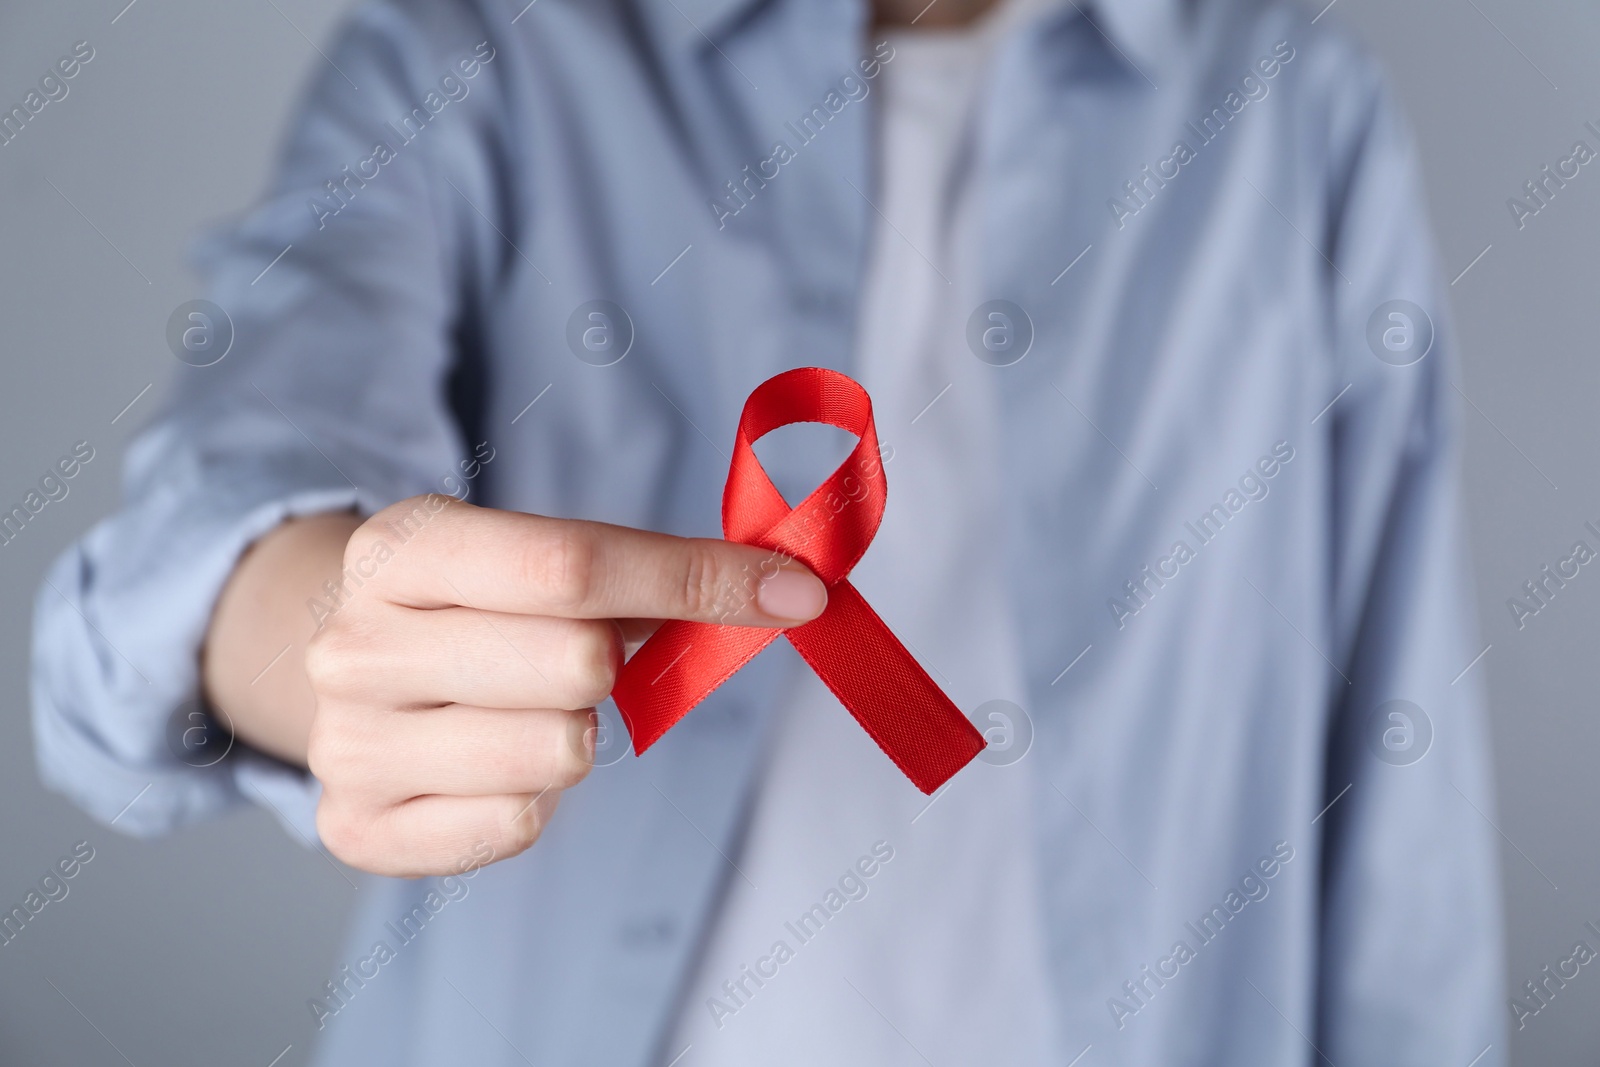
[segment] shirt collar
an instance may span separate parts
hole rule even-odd
[[[703,47],[722,41],[733,26],[772,0],[636,0],[637,4],[651,17],[665,40],[679,47]]]
[[[1169,62],[1181,51],[1186,5],[1184,0],[1062,0],[1069,12],[1087,19],[1102,33],[1113,48],[1134,64],[1160,66]]]

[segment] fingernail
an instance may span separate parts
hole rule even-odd
[[[759,582],[756,599],[758,608],[770,618],[781,620],[808,621],[821,614],[827,603],[827,589],[817,577],[805,571],[780,569],[776,574]]]
[[[594,761],[594,753],[598,724],[597,713],[591,710],[587,715],[569,717],[569,743],[573,752],[591,766]]]

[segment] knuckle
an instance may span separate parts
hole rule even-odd
[[[553,609],[573,611],[581,608],[591,600],[596,574],[596,559],[597,551],[593,534],[580,523],[553,520],[546,530],[530,539],[525,562],[526,578]]]
[[[326,786],[349,781],[358,765],[357,752],[359,742],[350,729],[344,715],[328,706],[319,706],[311,724],[307,740],[307,767],[315,778]]]
[[[586,778],[592,769],[592,761],[586,750],[582,732],[589,729],[587,712],[582,712],[583,722],[580,729],[565,728],[550,777],[555,788],[563,790],[576,786]]]
[[[322,843],[336,858],[353,867],[364,867],[370,822],[355,807],[333,798],[326,790],[318,804],[316,815],[316,828]]]
[[[357,532],[367,532],[379,536],[387,533],[408,540],[442,527],[453,527],[458,508],[470,507],[445,494],[430,493],[407,498],[389,505],[374,514]],[[358,543],[353,537],[351,544]]]
[[[349,659],[348,638],[342,625],[330,620],[314,633],[305,646],[303,666],[313,690],[318,693],[325,693],[335,688],[339,680],[348,669]]]
[[[529,720],[524,738],[514,752],[507,756],[508,762],[502,769],[506,775],[532,791],[565,789],[580,782],[590,770],[583,737],[569,717],[582,714],[586,724],[587,713],[561,712],[557,713],[541,712]]]
[[[303,656],[303,666],[314,693],[323,696],[348,692],[360,685],[370,666],[375,649],[373,619],[356,617],[357,608],[352,607],[349,613],[341,613],[328,619],[308,639]]]
[[[568,635],[565,666],[573,709],[590,707],[609,696],[616,681],[622,658],[622,636],[615,623],[605,621],[576,626]]]
[[[365,519],[360,526],[355,529],[345,544],[342,556],[343,567],[347,572],[361,560],[362,552],[359,546],[367,545],[382,536],[383,524],[389,509],[385,509]]]
[[[563,790],[574,787],[582,783],[589,775],[593,768],[592,762],[582,754],[574,754],[568,762],[568,771],[562,781],[560,786]]]
[[[497,851],[499,857],[510,857],[523,853],[536,842],[542,831],[544,822],[539,810],[539,794],[509,797],[510,804],[503,810],[497,832],[499,847]]]
[[[731,583],[725,580],[721,559],[712,544],[692,541],[686,544],[683,559],[681,605],[686,616],[697,618],[714,618],[724,609],[725,594]]]

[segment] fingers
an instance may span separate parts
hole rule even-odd
[[[592,713],[541,709],[515,710],[453,705],[445,708],[402,710],[338,700],[320,702],[309,743],[308,763],[323,787],[317,814],[318,831],[331,853],[359,869],[394,876],[459,873],[465,860],[476,867],[520,853],[534,843],[553,812],[561,791],[583,780],[593,764]]]
[[[336,856],[367,871],[402,876],[459,872],[465,858],[479,865],[520,853],[540,835],[561,791],[581,781],[593,763],[593,720],[587,710],[611,693],[627,641],[640,639],[662,618],[771,627],[798,625],[822,613],[827,590],[813,574],[780,554],[717,540],[684,539],[619,527],[476,508],[434,494],[401,502],[367,520],[347,542],[341,579],[326,585],[330,601],[306,650],[305,670],[317,703],[306,758],[323,787],[317,818],[323,841]]]
[[[553,708],[571,710],[591,708],[609,695],[623,660],[623,636],[613,621],[504,614],[471,608],[416,609],[381,603],[369,608],[358,624],[343,619],[319,632],[307,652],[306,669],[318,694],[406,708],[458,703],[497,708]]]
[[[518,855],[534,844],[553,814],[561,797],[558,789],[539,794],[487,796],[422,796],[389,808],[373,810],[325,793],[317,811],[317,827],[323,843],[335,856],[351,866],[377,874],[398,877],[458,874],[464,869]]]
[[[315,729],[312,751],[323,788],[361,797],[378,805],[390,805],[429,793],[447,793],[456,797],[489,797],[498,793],[534,793],[549,789],[569,789],[585,778],[594,764],[594,719],[592,713],[542,709],[518,710],[454,705],[410,712],[345,712],[323,718]]]
[[[310,739],[310,762],[326,793],[376,808],[397,805],[423,795],[481,796],[533,793],[570,788],[585,778],[592,767],[594,724],[591,711],[519,710],[453,705],[449,707],[392,712],[343,705],[319,716]]]
[[[464,604],[492,612],[583,618],[633,617],[758,626],[792,626],[818,616],[826,605],[826,588],[810,571],[779,553],[720,540],[683,538],[598,523],[565,520],[473,507],[443,497],[406,500],[376,515],[350,541],[350,552],[370,558],[368,540],[396,540],[401,529],[410,533],[379,571],[386,597],[420,609]],[[449,501],[429,516],[428,509],[434,499]]]

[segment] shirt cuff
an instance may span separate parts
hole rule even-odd
[[[261,803],[308,845],[317,843],[314,814],[321,786],[309,775],[237,743],[212,766],[193,766],[182,757],[183,710],[200,708],[200,651],[216,599],[245,548],[289,518],[354,508],[368,514],[383,504],[350,487],[289,488],[256,482],[252,501],[228,500],[227,490],[206,510],[192,506],[205,493],[190,494],[182,504],[148,499],[109,519],[61,556],[49,571],[36,599],[32,681],[33,726],[43,784],[67,796],[93,817],[133,836],[152,837],[247,802]]]

